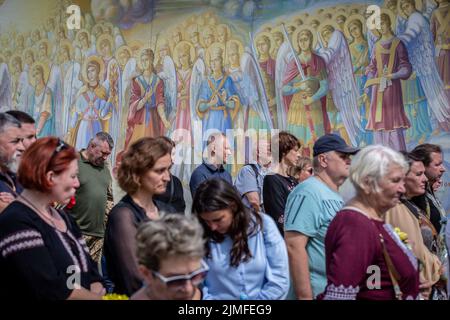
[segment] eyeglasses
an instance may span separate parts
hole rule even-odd
[[[151,272],[157,277],[163,282],[164,282],[168,289],[177,290],[184,287],[187,281],[191,281],[193,286],[197,286],[203,281],[206,276],[209,269],[208,265],[202,259],[202,266],[198,269],[187,275],[181,275],[166,277],[155,271]]]
[[[313,175],[314,171],[314,169],[313,168],[309,168],[309,169],[305,171],[307,172],[311,175]]]

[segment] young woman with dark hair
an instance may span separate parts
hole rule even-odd
[[[211,271],[207,275],[203,291],[204,299],[235,300],[255,299],[268,300],[285,299],[289,286],[289,276],[287,252],[285,244],[272,218],[265,214],[252,211],[243,205],[239,193],[227,182],[220,179],[211,179],[202,183],[197,190],[193,202],[193,213],[197,215],[204,228],[207,240],[206,247],[206,261]]]

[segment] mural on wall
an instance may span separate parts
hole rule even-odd
[[[11,108],[29,112],[36,120],[39,136],[58,135],[80,149],[100,130],[108,131],[116,142],[114,162],[127,146],[143,136],[169,135],[174,139],[183,162],[175,167],[175,173],[186,184],[195,165],[195,156],[201,153],[202,143],[192,143],[196,134],[206,135],[213,130],[241,129],[245,132],[254,129],[257,135],[265,129],[289,130],[301,140],[304,154],[310,155],[313,142],[324,133],[334,132],[341,135],[349,144],[362,146],[378,142],[403,151],[425,141],[441,144],[450,160],[450,5],[448,0],[327,1],[293,0],[275,1],[255,0],[141,1],[95,0],[65,1],[44,0],[32,2],[7,0],[0,4],[0,108]],[[82,7],[81,30],[68,30],[66,9],[72,2]],[[381,7],[380,29],[367,30],[366,22],[370,15],[365,11],[371,3]],[[19,10],[40,2],[52,8],[40,14],[39,24],[26,22],[31,10]],[[443,193],[448,194],[449,180],[445,174]],[[253,144],[246,140],[244,144],[247,155]],[[6,15],[14,11],[15,17]]]

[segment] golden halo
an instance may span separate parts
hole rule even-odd
[[[155,62],[155,54],[153,50],[149,47],[143,47],[139,52],[139,56],[137,58],[137,64],[140,70],[143,71],[143,69],[141,61],[141,57],[145,51],[151,51],[153,54],[153,65]]]
[[[320,15],[319,14],[320,20],[321,21],[326,21],[324,20],[334,19],[335,15],[335,13],[333,12],[330,11],[332,10],[328,10],[324,12]],[[328,15],[331,15],[331,17],[328,17]]]
[[[131,50],[133,54],[131,55],[134,56],[136,59],[137,57],[137,53],[140,53],[141,48],[144,46],[143,42],[139,40],[132,40],[128,42],[128,46]]]
[[[24,66],[23,60],[21,55],[16,53],[17,54],[12,55],[9,61],[9,67],[12,73],[13,68],[12,64],[15,59],[19,58],[20,60],[21,66],[23,71],[23,64]]]
[[[311,48],[313,49],[316,47],[317,43],[317,32],[312,27],[308,26],[303,26],[299,28],[293,33],[292,40],[293,47],[295,48],[297,52],[300,52],[300,49],[298,43],[298,37],[301,32],[307,30],[311,32],[312,36],[312,41]]]
[[[358,20],[361,22],[362,26],[362,34],[365,35],[367,31],[366,22],[365,18],[361,15],[359,14],[355,14],[348,17],[344,25],[344,32],[346,36],[347,39],[353,39],[353,38],[350,33],[349,28],[350,25],[352,21]]]
[[[257,47],[257,43],[260,38],[264,36],[268,38],[269,40],[269,46],[270,44],[269,52],[273,49],[274,45],[274,41],[271,33],[267,32],[258,32],[254,38],[254,44],[256,49]]]
[[[320,25],[318,30],[320,33],[321,36],[322,34],[322,32],[325,26],[331,26],[336,30],[341,30],[340,26],[338,25],[336,21],[332,20],[324,20]]]
[[[106,40],[110,43],[111,47],[111,51],[113,54],[114,50],[114,41],[112,37],[108,34],[103,34],[97,39],[96,43],[96,47],[97,53],[100,53],[101,51],[100,44],[105,40]]]
[[[113,32],[114,26],[112,23],[104,21],[104,22],[101,23],[102,28],[103,32],[105,32],[104,27],[107,27],[111,29],[111,32]]]
[[[63,40],[60,42],[60,46],[59,48],[61,51],[61,48],[66,47],[69,49],[69,58],[72,59],[74,58],[74,49],[72,43],[68,40]]]
[[[35,49],[34,49],[30,47],[28,48],[27,48],[23,51],[22,56],[22,60],[25,64],[25,58],[29,51],[30,52],[31,52],[35,61],[36,57],[36,53]]]
[[[318,29],[320,28],[321,22],[319,17],[313,15],[311,16],[305,21],[305,25],[308,26],[310,26],[310,24],[313,20],[317,20],[315,21],[319,22]],[[316,30],[315,32],[317,32]]]
[[[230,39],[226,44],[226,51],[225,55],[226,60],[225,60],[228,64],[229,57],[230,47],[232,44],[236,44],[238,48],[239,58],[241,58],[243,53],[244,53],[244,47],[241,41],[234,39]]]
[[[405,1],[399,0],[398,0],[397,5],[397,12],[402,18],[407,19],[408,17],[406,16],[401,8],[401,4]],[[420,12],[423,6],[423,4],[422,0],[415,0],[415,9]]]
[[[53,49],[51,44],[49,40],[47,39],[41,39],[38,43],[38,50],[41,44],[46,44],[47,52],[47,57],[50,57],[52,52],[52,48]]]
[[[381,14],[386,14],[390,17],[391,23],[391,29],[394,33],[395,32],[396,26],[396,19],[395,15],[391,10],[384,8],[381,9]]]
[[[90,42],[90,34],[88,30],[86,29],[80,29],[77,33],[75,38],[76,42],[80,44],[80,40],[79,38],[82,33],[88,34],[87,35],[87,39],[89,44]]]
[[[100,29],[101,32],[99,33],[103,34],[104,31],[101,23],[98,23],[94,25],[91,30],[91,31],[94,36],[97,30],[95,29]]]
[[[33,74],[33,70],[37,67],[39,66],[42,68],[43,72],[43,79],[45,84],[48,81],[50,72],[49,67],[47,64],[40,61],[36,61],[31,67],[28,72],[29,79],[29,83],[33,86],[37,85],[36,84],[34,80]]]
[[[85,83],[89,82],[88,81],[87,74],[87,68],[90,62],[94,62],[98,63],[100,67],[99,74],[99,81],[104,73],[105,67],[105,65],[103,59],[96,55],[94,55],[86,58],[85,62],[83,63],[82,74],[82,78]]]
[[[223,27],[225,27],[225,28],[227,32],[227,37],[230,38],[232,33],[231,34],[231,30],[229,26],[230,25],[223,23],[225,24],[221,24],[217,25],[216,30],[216,34],[217,32],[217,30]]]
[[[195,60],[196,62],[196,51],[194,47],[190,41],[183,41],[185,40],[181,41],[174,47],[173,54],[173,59],[178,69],[179,67],[180,69],[181,65],[179,61],[179,52],[182,47],[187,45],[188,46],[189,46],[190,57],[190,61],[192,64]]]
[[[119,62],[119,56],[122,51],[127,51],[131,59],[133,57],[133,53],[131,48],[130,47],[126,45],[123,45],[121,46],[116,50],[115,55],[116,58]]]
[[[220,49],[222,52],[222,57],[223,65],[225,62],[225,47],[223,44],[219,43],[215,42],[217,43],[213,43],[206,51],[205,58],[207,66],[210,67],[210,63],[211,55],[214,50]]]

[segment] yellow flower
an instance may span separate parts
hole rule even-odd
[[[107,294],[102,297],[103,300],[129,300],[129,297],[125,295],[121,295],[113,293],[114,294]]]
[[[395,229],[394,227],[394,230],[397,234],[402,242],[406,242],[408,240],[408,236],[407,233],[401,231],[400,228],[396,227]]]

